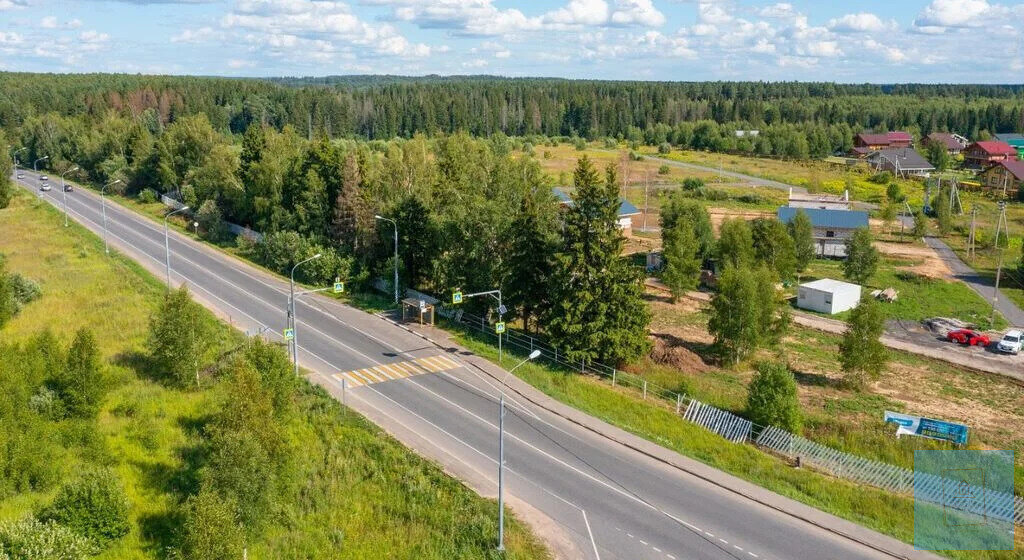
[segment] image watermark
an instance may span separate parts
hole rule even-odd
[[[971,450],[918,450],[914,456],[915,548],[922,550],[1014,550],[1014,496],[1013,492],[1014,456],[1012,451],[990,450],[979,451]]]

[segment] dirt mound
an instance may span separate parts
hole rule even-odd
[[[684,372],[705,372],[712,368],[705,363],[699,355],[687,348],[684,341],[672,335],[659,333],[653,333],[652,338],[654,345],[649,357],[656,363],[679,369]]]

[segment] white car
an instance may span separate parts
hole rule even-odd
[[[20,179],[24,179],[24,174],[20,172],[18,173],[17,174],[17,178]]]
[[[48,176],[44,175],[40,175],[39,179],[41,182],[45,182],[48,181]]]
[[[1021,351],[1024,336],[1024,332],[1015,329],[1006,332],[1002,338],[997,344],[997,348],[1000,352],[1017,354]]]
[[[40,190],[43,191],[50,191],[52,187],[47,183],[45,183],[40,186]]]

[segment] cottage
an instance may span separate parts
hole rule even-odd
[[[914,144],[910,133],[899,131],[894,131],[878,134],[868,133],[866,132],[855,135],[854,140],[853,153],[858,156],[863,157],[874,151],[893,148],[909,148]]]
[[[964,151],[964,164],[966,167],[979,168],[983,168],[991,164],[1008,159],[1013,159],[1017,156],[1017,151],[1007,143],[1002,141],[979,141],[968,146]]]
[[[846,242],[857,228],[867,227],[869,222],[868,213],[863,211],[809,208],[779,207],[777,214],[779,220],[787,224],[791,221],[798,211],[802,210],[807,214],[812,224],[817,256],[825,257],[846,258]]]
[[[890,171],[900,176],[927,176],[936,168],[912,148],[895,148],[875,151],[868,155],[867,160],[877,171]]]
[[[835,314],[857,307],[861,297],[861,286],[832,279],[822,279],[799,285],[798,290],[797,307],[822,313]]]
[[[631,232],[632,224],[632,217],[642,214],[634,205],[620,197],[620,204],[617,217],[620,230],[627,234]],[[563,188],[555,187],[553,191],[561,207],[568,208],[573,205],[573,201],[571,197]]]
[[[1024,135],[1015,133],[1002,133],[993,135],[995,140],[1005,142],[1017,151],[1017,159],[1024,159]]]
[[[982,171],[978,176],[981,182],[985,187],[995,190],[1019,190],[1024,182],[1024,161],[1007,159],[989,166]]]
[[[937,143],[945,148],[950,155],[957,155],[961,153],[968,144],[967,139],[959,135],[942,132],[934,132],[922,138],[922,144]]]

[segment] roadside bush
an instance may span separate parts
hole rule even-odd
[[[794,375],[784,364],[773,362],[762,362],[757,365],[757,371],[748,388],[748,396],[746,410],[749,419],[756,423],[767,426],[774,426],[798,434],[802,424],[800,407]]]
[[[667,154],[671,152],[672,146],[667,142],[663,142],[658,145],[658,154]]]
[[[629,159],[632,161],[641,161],[645,158],[641,155],[642,154],[636,153],[635,148],[630,150],[629,155]]]
[[[156,374],[170,379],[183,387],[190,385],[194,379],[196,385],[199,386],[199,371],[207,362],[211,351],[215,343],[211,326],[206,319],[204,310],[192,300],[186,287],[182,287],[167,294],[150,320],[148,345],[153,369]]]
[[[213,241],[217,241],[225,238],[228,232],[220,210],[215,200],[208,199],[203,202],[198,211],[196,216],[196,220],[204,231],[207,238]]]
[[[70,529],[53,522],[42,522],[32,517],[0,523],[0,548],[10,560],[83,560],[95,552],[94,547],[86,538],[77,534]]]
[[[664,164],[659,167],[658,172],[659,175],[668,175],[671,171],[670,167],[666,164]]]
[[[129,504],[120,480],[111,471],[104,469],[88,469],[76,479],[64,484],[58,492],[51,505],[42,512],[41,517],[44,521],[53,521],[69,528],[103,548],[130,532]]]
[[[613,149],[617,147],[618,143],[616,139],[612,137],[606,137],[604,140],[604,147],[608,149]]]
[[[701,179],[693,177],[689,177],[682,182],[682,188],[687,191],[696,191],[702,188],[705,184]]]
[[[721,190],[704,187],[697,190],[697,192],[701,198],[711,201],[724,201],[729,199],[729,196],[727,192]]]
[[[96,339],[91,330],[82,327],[76,334],[67,354],[65,367],[54,379],[55,389],[70,416],[81,418],[91,418],[96,416],[107,390],[107,385]]]
[[[9,280],[13,294],[15,305],[15,313],[21,310],[21,308],[41,296],[41,289],[38,283],[19,274],[15,273],[9,276]]]
[[[137,197],[138,201],[145,204],[154,203],[158,201],[159,197],[156,191],[150,188],[144,188],[138,193]]]

